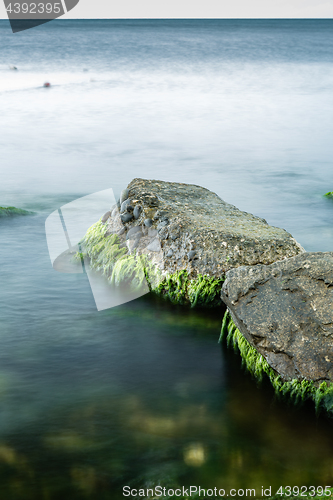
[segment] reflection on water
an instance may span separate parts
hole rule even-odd
[[[119,395],[112,386],[102,394],[85,392],[79,396],[73,390],[71,402],[53,405],[30,424],[8,434],[2,434],[0,448],[2,498],[24,499],[37,498],[121,498],[122,486],[143,487],[160,484],[168,486],[197,484],[206,487],[216,486],[222,488],[243,487],[260,489],[262,485],[277,487],[281,485],[330,484],[333,477],[333,443],[331,423],[323,419],[316,420],[311,408],[289,410],[284,404],[274,403],[270,389],[258,390],[248,376],[239,373],[239,360],[224,352],[212,341],[213,328],[209,328],[207,340],[196,345],[196,334],[193,338],[185,328],[177,332],[181,349],[187,344],[192,355],[194,346],[201,351],[211,352],[213,369],[207,370],[206,364],[189,367],[183,350],[185,368],[177,383],[171,375],[170,386],[158,391],[158,384],[140,385],[130,391],[124,387]],[[181,370],[176,353],[167,348],[164,377],[168,379],[167,370]],[[45,382],[39,380],[35,385],[36,391]],[[221,361],[227,374],[220,371]],[[157,325],[151,313],[152,327]],[[153,306],[148,302],[144,305],[148,309]]]

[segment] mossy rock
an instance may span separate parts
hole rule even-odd
[[[237,268],[228,272],[222,289],[221,298],[228,308],[237,327],[248,341],[266,360],[285,382],[294,379],[312,381],[317,385],[324,381],[331,385],[333,381],[333,345],[332,341],[333,329],[333,252],[308,252],[267,266],[260,265]]]
[[[91,260],[92,267],[106,275],[112,284],[140,286],[146,277],[150,291],[167,298],[177,304],[189,304],[193,307],[211,307],[222,306],[219,294],[227,271],[235,267],[260,263],[270,263],[305,252],[289,233],[282,229],[270,226],[264,219],[242,211],[227,203],[207,189],[194,185],[145,179],[134,179],[124,191],[120,202],[111,207],[105,207],[105,215],[88,230],[85,241],[87,255]]]
[[[168,299],[174,304],[181,304],[179,305],[189,304],[193,307],[221,307],[220,292],[224,279],[220,277],[220,279],[201,274],[195,279],[189,279],[188,272],[184,270],[170,275],[161,282],[158,287],[152,290],[156,293]]]
[[[158,232],[163,253],[163,267],[172,276],[186,269],[190,279],[200,277],[198,275],[222,278],[228,270],[244,265],[267,264],[302,253],[304,250],[289,233],[280,228],[270,226],[264,219],[242,211],[224,201],[216,194],[201,186],[157,180],[136,178],[131,181],[127,188],[132,207],[139,205],[141,209],[139,218],[125,223],[127,230],[136,225],[142,225],[146,219],[151,219],[153,226]],[[112,216],[108,223],[112,226]]]
[[[229,347],[233,347],[234,351],[239,353],[242,360],[242,364],[258,382],[262,382],[263,378],[267,377],[270,381],[274,389],[277,396],[288,398],[296,404],[310,399],[314,402],[317,413],[321,407],[328,411],[332,416],[333,412],[333,385],[328,384],[327,382],[317,383],[305,379],[301,380],[295,379],[284,381],[281,377],[268,363],[265,359],[245,338],[235,324],[228,309],[223,319],[220,338],[220,342],[225,341]]]
[[[146,280],[150,291],[169,300],[173,303],[182,305],[187,304],[193,307],[214,307],[221,306],[220,293],[224,278],[217,278],[200,275],[195,279],[190,279],[187,271],[185,270],[171,274],[167,273],[163,274],[157,265],[152,262],[147,254],[129,254],[127,248],[123,246],[118,235],[107,233],[107,226],[98,220],[87,232],[84,240],[80,243],[84,251],[76,254],[74,258],[79,261],[83,257],[89,257],[91,268],[103,273],[114,286],[125,286],[132,292],[140,290]]]
[[[332,198],[333,200],[333,191],[329,192],[328,192],[323,196],[330,198]]]
[[[0,207],[0,217],[9,217],[21,215],[31,215],[35,212],[28,211],[14,207],[10,206],[11,207]]]

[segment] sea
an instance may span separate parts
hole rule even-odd
[[[268,382],[258,385],[241,365],[240,355],[218,343],[223,311],[197,310],[173,305],[150,295],[98,312],[86,275],[57,273],[51,264],[45,233],[45,221],[52,212],[81,197],[111,188],[116,197],[134,177],[198,184],[216,192],[223,200],[289,231],[307,251],[333,251],[333,201],[323,195],[333,189],[333,20],[57,20],[13,35],[8,21],[0,20],[0,206],[13,206],[35,212],[28,217],[0,218],[0,497],[7,500],[98,500],[148,497],[146,488],[166,488],[164,498],[190,487],[193,499],[198,488],[230,494],[231,489],[239,499],[251,488],[253,498],[269,497],[288,486],[296,492],[333,485],[333,422],[325,413],[316,414],[312,404],[294,406],[276,397]]]

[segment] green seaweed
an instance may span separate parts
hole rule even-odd
[[[325,380],[319,385],[310,380],[303,379],[303,380],[294,379],[287,381],[283,381],[280,376],[268,363],[265,359],[245,338],[235,324],[228,309],[223,318],[219,343],[225,339],[228,346],[232,346],[235,351],[239,351],[242,359],[242,365],[246,367],[251,374],[260,382],[267,376],[271,383],[277,396],[281,396],[289,398],[292,402],[296,404],[301,401],[303,402],[309,399],[314,401],[316,413],[323,407],[329,412],[333,412],[333,385],[328,385]]]
[[[128,255],[127,248],[121,248],[119,237],[112,234],[108,236],[106,226],[99,221],[88,229],[84,239],[81,243],[84,249],[84,254],[90,258],[91,267],[107,276],[112,284],[118,286],[125,285],[134,291],[142,288],[146,281],[151,292],[169,299],[173,304],[189,304],[193,307],[215,307],[221,305],[220,292],[224,279],[207,276],[199,275],[197,279],[189,279],[187,271],[183,270],[170,275],[164,276],[158,266],[151,262],[147,255]],[[74,257],[77,261],[82,257],[79,251]]]
[[[156,291],[160,284],[163,280],[164,278],[161,271],[158,266],[152,263],[147,255],[141,255],[140,257],[145,275],[149,288],[150,291]]]
[[[10,206],[11,207],[0,207],[0,217],[8,217],[20,215],[31,215],[35,212],[28,211],[14,207]]]
[[[81,244],[85,251],[84,253],[90,258],[90,264],[93,269],[100,271],[109,278],[111,278],[114,267],[118,260],[122,258],[127,252],[127,248],[119,248],[120,241],[118,236],[113,234],[107,236],[106,232],[107,228],[99,221],[89,228]]]
[[[156,289],[153,289],[154,292],[169,299],[173,304],[178,304],[182,305],[186,303],[188,299],[187,298],[188,274],[186,270],[182,270],[171,275],[169,275],[160,283]]]
[[[221,305],[220,293],[224,279],[211,277],[207,275],[201,275],[200,273],[196,279],[189,279],[188,274],[186,270],[183,270],[167,276],[159,285],[155,292],[169,299],[172,303],[182,305],[188,303],[193,307],[216,307]]]
[[[83,261],[86,256],[86,254],[78,251],[72,256],[71,261],[74,263],[79,263]]]
[[[188,294],[190,302],[192,307],[198,306],[209,307],[220,306],[221,304],[220,294],[222,286],[224,279],[211,277],[207,275],[203,276],[204,275],[199,274],[196,280],[191,280],[188,286]]]
[[[327,193],[323,195],[326,197],[333,198],[333,191],[329,192],[327,192]]]
[[[144,270],[144,260],[139,257],[141,256],[132,255],[128,255],[120,257],[114,265],[112,273],[110,279],[110,283],[121,287],[126,286],[128,291],[137,292],[144,289],[147,284],[146,278]]]
[[[101,271],[109,280],[111,284],[118,286],[124,286],[128,290],[134,292],[141,290],[148,283],[149,289],[155,288],[161,280],[161,271],[153,264],[149,260],[145,255],[138,256],[134,254],[128,256],[126,247],[120,247],[120,241],[118,235],[112,234],[108,235],[106,226],[99,221],[90,227],[81,243],[85,251],[85,255],[89,258],[91,267],[97,271]],[[79,251],[74,258],[79,259]]]

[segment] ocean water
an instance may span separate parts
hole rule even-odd
[[[192,311],[147,297],[98,313],[85,275],[62,275],[51,268],[43,225],[50,212],[79,197],[111,187],[117,195],[135,176],[198,184],[213,190],[226,201],[288,231],[309,251],[329,251],[333,249],[332,202],[322,196],[333,189],[331,128],[333,124],[333,20],[260,20],[56,21],[13,35],[7,21],[0,21],[0,204],[34,210],[35,216],[0,220],[0,487],[4,499],[121,499],[122,487],[194,485],[210,488],[255,488],[260,497],[261,487],[297,486],[333,484],[333,450],[332,423],[324,415],[317,417],[311,405],[296,409],[276,400],[269,386],[260,387],[241,369],[239,357],[217,344],[223,312]]]

